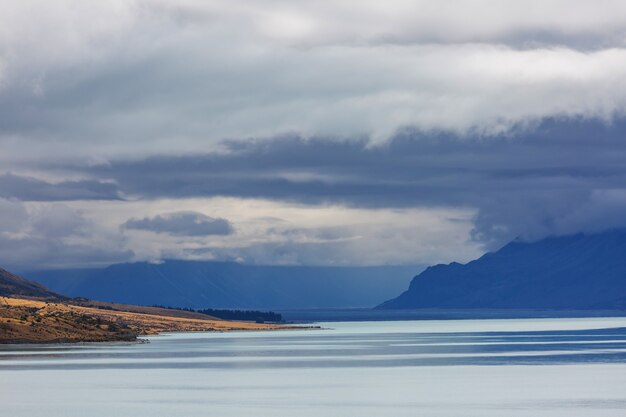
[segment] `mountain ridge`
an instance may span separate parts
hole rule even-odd
[[[501,308],[566,309],[626,309],[626,230],[619,229],[593,234],[580,234],[547,238],[539,241],[525,242],[516,239],[495,252],[491,252],[465,264],[454,263],[431,266],[413,278],[407,290],[397,297],[380,304],[377,308],[385,309],[436,308]]]

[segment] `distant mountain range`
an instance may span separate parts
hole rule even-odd
[[[213,262],[168,260],[162,263],[134,263],[116,264],[103,269],[52,270],[24,272],[24,275],[66,295],[127,304],[150,305],[196,308],[295,309],[365,307],[372,307],[402,291],[408,284],[413,275],[422,268],[415,266],[351,267],[258,266],[246,265],[230,262]]]
[[[576,310],[597,309],[626,309],[626,231],[616,230],[590,235],[581,234],[570,236],[549,238],[535,242],[513,241],[494,253],[488,253],[476,260],[465,264],[454,263],[429,267],[412,280],[407,291],[380,305],[379,309],[405,309],[428,308],[457,309],[479,308],[488,309],[569,309]]]

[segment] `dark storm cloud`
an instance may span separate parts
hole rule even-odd
[[[115,184],[93,180],[62,181],[57,183],[53,183],[35,178],[6,173],[0,176],[0,197],[7,198],[13,198],[24,201],[58,201],[81,200],[115,200],[120,199]]]
[[[123,228],[128,229],[152,231],[152,232],[169,234],[175,236],[197,236],[220,235],[228,235],[234,232],[231,224],[228,220],[221,218],[213,218],[200,213],[187,211],[158,215],[151,218],[135,219],[131,219],[122,225]]]
[[[531,188],[538,193],[553,190],[585,190],[596,187],[621,187],[626,169],[626,141],[620,140],[626,132],[626,123],[622,121],[609,125],[594,121],[548,121],[536,128],[521,128],[516,135],[495,138],[461,137],[444,134],[427,134],[408,131],[395,137],[388,145],[370,147],[367,141],[339,141],[327,139],[278,138],[273,140],[228,142],[229,152],[199,155],[155,157],[137,160],[115,160],[103,165],[85,168],[85,173],[115,180],[124,192],[146,198],[227,196],[240,197],[256,197],[314,203],[335,202],[367,207],[401,207],[417,205],[461,204],[476,201],[483,194],[512,193]]]
[[[617,120],[609,124],[596,120],[565,120],[549,119],[536,126],[519,126],[513,133],[500,137],[484,137],[478,134],[461,137],[443,133],[422,133],[408,130],[396,136],[386,145],[372,146],[366,141],[345,141],[288,137],[257,141],[232,141],[227,143],[228,152],[199,155],[153,157],[139,160],[113,160],[106,164],[83,168],[83,174],[115,181],[124,193],[144,198],[175,198],[224,196],[281,200],[310,204],[335,203],[361,207],[404,208],[418,206],[461,206],[478,208],[475,237],[483,241],[500,241],[517,234],[531,236],[568,231],[568,216],[578,216],[575,211],[584,206],[587,212],[592,212],[591,202],[600,210],[607,191],[614,193],[626,188],[626,120]],[[576,227],[584,227],[580,219]]]

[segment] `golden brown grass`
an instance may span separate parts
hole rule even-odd
[[[221,320],[197,313],[151,307],[132,306],[95,302],[85,300],[78,305],[61,302],[51,302],[19,298],[0,297],[0,342],[8,343],[31,342],[66,342],[134,340],[137,335],[149,335],[164,332],[193,331],[273,330],[291,328],[283,325]]]

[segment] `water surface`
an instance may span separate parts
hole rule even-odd
[[[149,338],[149,343],[69,346],[16,346],[0,348],[0,397],[3,415],[15,417],[36,416],[58,417],[111,416],[258,416],[460,416],[626,416],[626,318],[572,319],[463,320],[336,323],[321,323],[329,329],[298,331],[168,334]]]

